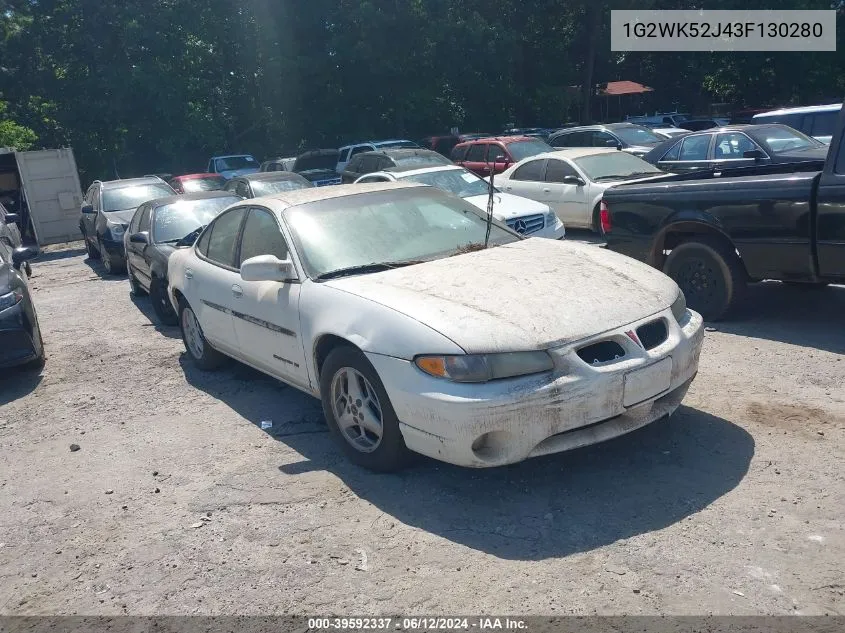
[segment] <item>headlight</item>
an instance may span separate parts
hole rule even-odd
[[[427,374],[457,382],[478,383],[499,379],[540,373],[552,370],[554,366],[552,358],[544,351],[532,351],[474,355],[419,356],[414,359],[416,366]]]
[[[22,292],[16,290],[6,294],[0,295],[0,312],[14,306],[22,300],[23,296]]]
[[[678,296],[671,306],[672,313],[676,320],[680,323],[686,320],[687,310],[687,306],[685,296],[682,290],[679,289],[679,293]]]
[[[108,223],[108,229],[112,237],[116,240],[121,240],[125,232],[125,228],[122,224]]]
[[[546,212],[545,217],[545,223],[547,227],[554,227],[557,225],[558,219],[554,211],[550,209],[550,210]]]

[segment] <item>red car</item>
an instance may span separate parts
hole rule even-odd
[[[169,181],[169,185],[179,194],[207,191],[223,190],[227,181],[224,177],[218,174],[206,173],[192,174],[178,176]]]
[[[494,137],[482,138],[460,143],[453,148],[451,155],[452,161],[481,177],[488,176],[492,173],[501,173],[512,164],[535,155],[555,150],[550,145],[538,138],[525,136],[510,136],[508,137]]]

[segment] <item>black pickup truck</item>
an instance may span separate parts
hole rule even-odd
[[[845,108],[842,108],[825,162],[745,168],[668,176],[640,183],[613,187],[603,194],[602,215],[606,225],[607,248],[628,255],[662,270],[676,281],[686,295],[688,305],[712,321],[729,314],[742,300],[748,282],[772,279],[814,287],[845,282],[845,148]]]

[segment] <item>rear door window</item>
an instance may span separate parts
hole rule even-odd
[[[488,146],[487,161],[491,163],[500,162],[508,160],[508,154],[502,147],[497,144],[491,144]]]
[[[465,159],[468,162],[484,162],[485,158],[486,148],[487,148],[486,144],[478,143],[471,145],[469,150]]]
[[[373,146],[362,145],[352,148],[350,156],[354,156],[358,154],[366,152],[373,151]]]
[[[236,264],[235,260],[236,250],[240,229],[245,212],[245,208],[236,208],[221,215],[215,220],[207,233],[210,233],[206,256],[211,261],[219,265],[229,268],[235,268]]]
[[[679,160],[680,152],[681,145],[682,141],[676,143],[666,152],[660,160],[665,161],[675,161]]]
[[[463,145],[465,146],[459,146],[454,148],[451,153],[451,160],[454,162],[460,162],[464,161],[468,150],[469,146]]]
[[[542,181],[543,179],[544,168],[546,161],[545,159],[537,159],[529,162],[523,165],[516,170],[511,178],[512,180],[529,181]]]
[[[680,153],[680,161],[700,161],[707,160],[708,156],[708,151],[710,143],[711,135],[697,135],[695,136],[685,137],[682,142]]]
[[[609,133],[601,131],[595,131],[591,133],[591,146],[596,147],[615,147],[620,143],[617,139]]]

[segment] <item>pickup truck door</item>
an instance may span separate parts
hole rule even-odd
[[[820,178],[817,197],[816,239],[819,276],[824,277],[845,279],[845,151],[842,146],[845,141],[845,109],[842,110],[837,128],[837,132],[833,137],[825,168]]]

